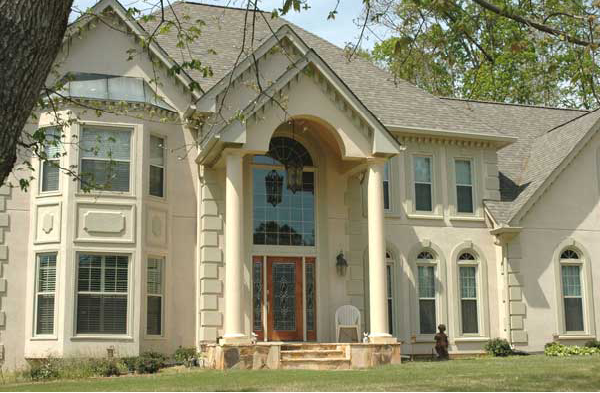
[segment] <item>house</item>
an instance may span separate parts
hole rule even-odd
[[[599,267],[600,233],[599,112],[437,98],[357,57],[349,62],[343,50],[298,27],[260,12],[251,18],[256,31],[241,44],[247,11],[182,1],[172,7],[183,23],[201,25],[199,39],[187,41],[173,27],[145,46],[160,20],[135,21],[116,0],[102,0],[93,8],[99,18],[84,17],[70,27],[52,79],[68,75],[58,105],[40,113],[26,126],[29,132],[40,129],[61,139],[61,144],[48,145],[49,161],[33,160],[36,180],[28,192],[2,187],[0,225],[2,262],[0,333],[5,368],[20,367],[25,359],[53,356],[131,356],[149,350],[171,353],[179,346],[197,346],[216,356],[220,348],[250,347],[254,333],[260,343],[301,342],[334,343],[337,339],[335,312],[342,305],[353,305],[360,311],[360,328],[373,348],[400,350],[404,354],[431,354],[438,323],[447,325],[452,355],[480,353],[489,338],[503,337],[520,350],[541,352],[548,341],[579,345],[598,336],[595,327],[600,321]],[[83,176],[75,180],[48,161],[64,168],[78,168]],[[201,67],[182,68],[192,54],[205,61]],[[56,127],[56,118],[68,118],[63,137]],[[84,192],[89,179],[108,187]]]

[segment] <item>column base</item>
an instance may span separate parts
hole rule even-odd
[[[240,334],[238,335],[226,335],[222,337],[219,341],[219,345],[247,345],[252,344],[252,339],[251,337]]]
[[[397,338],[389,334],[375,334],[373,335],[369,335],[368,340],[369,338],[369,343],[378,344],[394,344],[398,343],[398,342]]]

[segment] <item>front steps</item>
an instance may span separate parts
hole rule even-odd
[[[347,348],[345,345],[327,344],[303,344],[288,344],[282,345],[280,353],[280,368],[285,369],[332,370],[343,370],[351,368],[351,361],[347,354]]]

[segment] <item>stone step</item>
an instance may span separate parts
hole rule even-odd
[[[281,360],[280,365],[281,369],[292,369],[315,370],[346,370],[350,369],[351,364],[349,359],[341,358],[300,358],[296,359],[291,359]]]
[[[283,351],[306,350],[343,350],[344,346],[333,343],[334,344],[301,343],[296,344],[283,344],[280,349]]]
[[[317,358],[321,359],[334,358],[339,358],[337,359],[345,358],[345,350],[329,349],[324,350],[322,349],[303,349],[301,350],[281,350],[281,359],[283,360],[303,358]]]

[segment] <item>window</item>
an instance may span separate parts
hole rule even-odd
[[[164,284],[164,259],[160,258],[149,258],[147,264],[147,335],[162,335],[164,304],[163,298]]]
[[[459,213],[474,213],[472,177],[472,165],[470,160],[460,159],[455,161],[456,189],[457,211]]]
[[[386,266],[387,288],[387,297],[388,319],[388,332],[393,335],[394,333],[394,319],[395,317],[393,308],[393,264],[389,262]]]
[[[60,145],[61,141],[61,133],[58,127],[49,127],[44,130],[44,137],[45,141],[44,146],[44,155],[41,166],[41,177],[42,181],[41,188],[41,192],[46,192],[57,191],[59,188],[60,161],[61,153]]]
[[[414,171],[415,193],[415,211],[424,211],[429,212],[433,211],[432,192],[432,176],[431,157],[419,156],[414,156]]]
[[[459,282],[460,290],[461,324],[461,330],[463,334],[479,334],[477,288],[477,271],[476,258],[470,253],[462,253],[459,257]]]
[[[282,137],[275,137],[271,140],[269,152],[262,156],[254,156],[253,160],[255,167],[253,171],[253,242],[258,245],[309,246],[315,246],[315,173],[312,169],[313,163],[308,151],[298,142],[290,138]],[[294,170],[286,170],[286,163],[290,163],[302,169],[300,175]],[[296,190],[297,182],[292,180],[299,180],[299,186]]]
[[[76,330],[78,334],[127,334],[127,326],[129,263],[129,256],[114,255],[80,254],[78,260],[77,311],[76,321],[77,325]]]
[[[435,334],[436,330],[436,267],[433,254],[427,251],[423,251],[417,256],[418,284],[419,330],[421,334]]]
[[[165,165],[164,152],[165,150],[164,139],[154,136],[150,136],[150,157],[149,180],[149,194],[158,197],[164,197],[164,190],[165,186],[164,183]]]
[[[111,191],[130,192],[131,136],[131,130],[100,127],[84,127],[80,139],[80,152],[81,160],[80,167],[81,185],[82,189],[102,189]]]
[[[572,250],[566,250],[561,255],[561,267],[562,289],[565,324],[565,330],[568,332],[582,332],[585,330],[584,326],[583,303],[583,294],[581,282],[581,273],[582,267],[581,260],[578,253]]]
[[[383,188],[384,208],[386,210],[390,210],[390,191],[391,193],[390,186],[390,160],[386,161],[384,165],[383,180]]]
[[[54,321],[56,278],[56,271],[57,253],[37,254],[36,295],[35,299],[36,305],[36,314],[35,331],[36,335],[50,335],[54,334]]]

